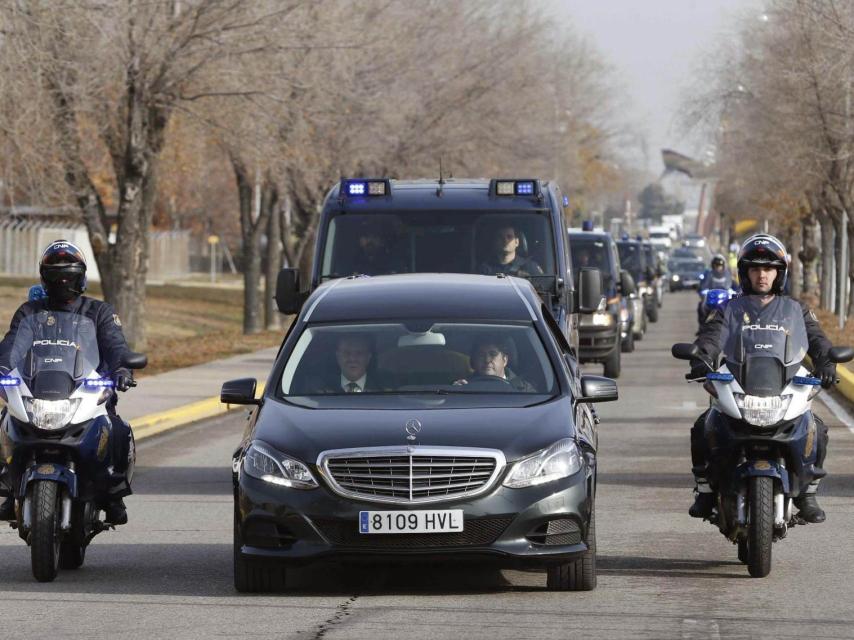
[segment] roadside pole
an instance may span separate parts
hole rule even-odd
[[[847,313],[848,285],[848,231],[847,227],[848,221],[848,215],[847,211],[844,207],[842,211],[841,232],[840,262],[838,266],[839,313],[839,317],[838,321],[840,330],[844,328]]]
[[[208,241],[210,248],[210,279],[211,283],[216,283],[217,267],[217,246],[219,242],[219,237],[216,235],[211,235],[208,237]]]

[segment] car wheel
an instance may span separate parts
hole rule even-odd
[[[596,562],[595,511],[591,516],[587,537],[588,551],[579,559],[571,562],[553,566],[547,569],[547,589],[555,591],[590,591],[595,589],[597,581]]]
[[[604,362],[604,376],[610,378],[615,379],[619,377],[621,368],[621,349],[615,346],[611,353]]]
[[[235,503],[234,515],[233,558],[234,586],[237,591],[243,593],[280,592],[285,589],[286,579],[286,571],[284,567],[278,566],[274,563],[265,565],[245,559],[240,552],[242,544],[239,525],[238,511]]]
[[[633,352],[635,348],[634,341],[635,339],[634,334],[634,330],[633,325],[628,332],[626,337],[621,343],[621,349],[623,353],[629,353]]]

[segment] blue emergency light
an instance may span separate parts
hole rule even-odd
[[[709,372],[706,376],[706,380],[712,380],[722,382],[730,382],[734,381],[734,376],[729,373]]]
[[[4,376],[0,378],[0,386],[5,387],[10,387],[19,386],[21,383],[21,379],[17,377],[11,376]]]
[[[799,385],[817,386],[821,385],[821,379],[809,376],[794,376],[793,379],[793,383]]]
[[[349,197],[378,196],[387,196],[390,192],[390,188],[389,181],[385,179],[343,179],[340,192]]]
[[[84,385],[89,388],[110,388],[116,386],[113,380],[106,378],[93,378],[91,379],[85,379]]]
[[[570,203],[569,200],[568,196],[564,195],[563,198],[563,205],[564,207],[568,207]]]
[[[494,181],[494,193],[498,196],[532,196],[537,195],[538,189],[536,181],[528,179],[524,180],[505,180],[502,179]]]
[[[594,227],[593,222],[592,220],[586,220],[582,221],[582,230],[585,231],[593,231]]]

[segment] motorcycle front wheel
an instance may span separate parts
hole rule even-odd
[[[749,487],[749,519],[747,545],[747,562],[749,574],[753,577],[764,577],[768,575],[771,569],[774,517],[774,482],[772,477],[751,477]]]
[[[59,524],[61,504],[61,496],[57,482],[41,480],[34,483],[31,494],[32,506],[32,527],[30,537],[32,573],[38,582],[49,582],[54,580],[58,574],[60,551],[60,537]]]

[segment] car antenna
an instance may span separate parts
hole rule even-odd
[[[443,192],[443,188],[445,181],[443,175],[442,159],[440,155],[439,160],[439,175],[438,186],[435,194],[439,197],[441,197]]]

